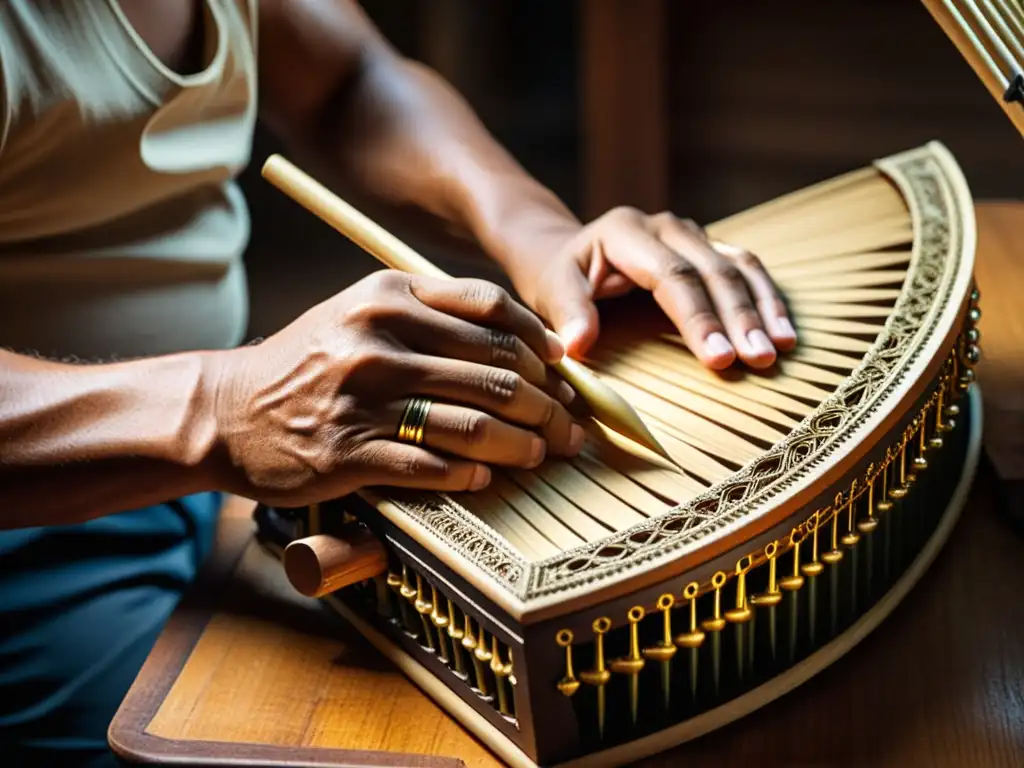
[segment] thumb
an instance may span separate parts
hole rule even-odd
[[[548,321],[565,346],[566,354],[577,359],[583,357],[597,340],[600,328],[598,311],[593,299],[593,288],[575,260],[567,260],[562,268],[549,271],[543,278],[539,288],[536,309],[543,318]]]

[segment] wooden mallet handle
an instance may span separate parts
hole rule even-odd
[[[275,154],[266,159],[261,176],[306,209],[389,267],[407,273],[447,278],[449,275],[368,217],[343,200],[282,156]],[[625,399],[580,363],[567,356],[553,366],[589,406],[595,419],[609,428],[675,464],[675,460],[658,441],[639,415]]]
[[[382,543],[362,524],[348,524],[336,535],[319,534],[293,541],[285,548],[283,561],[286,574],[293,587],[300,593],[309,597],[319,597],[336,591],[352,584],[384,574],[387,569],[387,555]]]

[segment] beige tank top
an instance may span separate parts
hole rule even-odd
[[[249,238],[249,213],[234,180],[249,161],[256,113],[256,0],[204,0],[204,70],[184,77],[166,68],[141,39],[114,0],[2,0],[0,10],[0,347],[49,355],[94,358],[129,357],[232,346],[241,342],[247,324],[248,298],[242,257]]]

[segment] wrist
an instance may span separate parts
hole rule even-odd
[[[527,176],[491,185],[500,191],[489,198],[484,197],[471,203],[474,236],[491,259],[515,280],[518,274],[533,271],[551,260],[555,250],[580,231],[582,224],[554,193]]]
[[[221,352],[193,352],[156,357],[124,364],[98,367],[95,373],[109,379],[109,391],[116,400],[112,405],[107,446],[116,447],[120,437],[129,443],[113,450],[154,460],[177,468],[189,492],[222,489],[223,475],[219,468],[216,402]]]

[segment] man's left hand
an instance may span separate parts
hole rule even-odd
[[[779,351],[788,351],[796,345],[796,334],[781,296],[758,258],[742,248],[710,241],[701,226],[668,213],[650,215],[625,207],[614,209],[582,228],[540,233],[533,240],[530,255],[510,265],[509,273],[522,299],[551,324],[572,357],[582,357],[599,337],[599,321],[595,301],[624,294],[637,287],[651,292],[693,353],[710,369],[724,369],[738,358],[756,369],[773,365]]]

